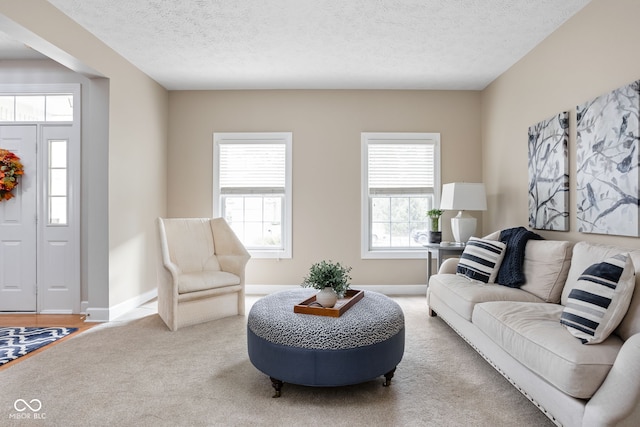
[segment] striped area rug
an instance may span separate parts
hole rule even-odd
[[[16,359],[67,336],[78,330],[78,328],[56,327],[0,327],[0,366]]]

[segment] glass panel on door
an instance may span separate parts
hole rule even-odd
[[[48,192],[47,196],[48,202],[48,225],[67,225],[68,221],[68,178],[67,155],[67,140],[49,140],[48,173]]]

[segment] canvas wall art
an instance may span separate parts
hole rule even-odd
[[[563,231],[569,231],[569,207],[568,144],[568,131],[569,127],[568,112],[564,112],[542,121],[530,127],[528,131],[529,215],[529,227],[536,229]]]
[[[577,107],[577,150],[576,154],[577,168],[576,180],[577,190],[577,229],[582,232],[639,237],[639,173],[638,168],[640,157],[639,141],[640,79],[630,84],[598,97]]]

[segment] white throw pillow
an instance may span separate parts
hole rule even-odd
[[[471,237],[467,243],[459,261],[456,272],[459,275],[484,283],[494,283],[504,256],[506,245],[499,241],[490,240]]]
[[[567,303],[562,313],[560,322],[568,329],[570,333],[581,340],[585,344],[596,344],[602,342],[615,330],[622,320],[628,309],[635,286],[635,269],[629,254],[625,253],[613,256],[600,263],[594,264],[587,268],[578,279],[577,283],[571,290],[567,299]]]

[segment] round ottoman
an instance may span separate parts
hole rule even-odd
[[[379,376],[385,375],[384,386],[389,385],[396,367],[403,357],[405,333],[403,312],[397,303],[380,293],[365,291],[364,297],[339,317],[332,317],[295,313],[292,308],[316,292],[310,289],[296,289],[276,293],[260,299],[253,306],[248,314],[247,334],[248,354],[253,365],[271,378],[272,384],[276,391],[274,397],[279,397],[283,382],[308,386],[340,386],[360,383],[372,380]]]

